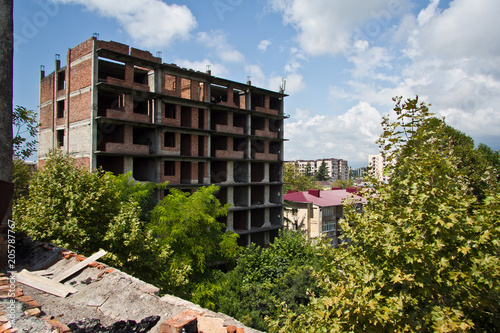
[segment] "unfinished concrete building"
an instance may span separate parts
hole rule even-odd
[[[193,193],[198,187],[213,184],[221,186],[218,195],[220,202],[233,204],[225,221],[228,230],[233,230],[240,235],[240,245],[246,245],[252,242],[265,246],[276,236],[283,223],[283,191],[282,174],[283,152],[283,122],[285,118],[283,110],[284,91],[275,92],[252,86],[250,82],[240,83],[212,76],[209,70],[202,72],[181,68],[173,64],[166,64],[149,52],[140,50],[112,41],[102,41],[94,37],[68,50],[65,68],[56,56],[55,71],[47,76],[41,70],[38,165],[42,168],[50,150],[58,148],[75,157],[84,165],[92,169],[100,168],[118,174],[130,172],[137,181],[169,182],[169,186]],[[168,189],[158,197],[168,194]]]

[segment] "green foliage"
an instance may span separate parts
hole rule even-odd
[[[328,172],[328,168],[324,160],[322,162],[318,170],[314,176],[315,180],[320,181],[325,181],[329,179]]]
[[[206,283],[196,290],[192,299],[203,306],[225,313],[234,317],[252,327],[267,331],[269,327],[264,317],[278,318],[282,305],[286,304],[295,311],[299,311],[299,307],[308,303],[312,295],[319,292],[313,271],[321,266],[321,249],[309,242],[299,233],[283,230],[270,247],[263,249],[253,244],[246,248],[244,252],[239,257],[235,269],[225,274],[219,272],[210,283]]]
[[[284,174],[284,189],[285,193],[291,190],[304,191],[310,189],[314,189],[318,187],[311,177],[307,176],[307,175],[300,172],[298,166],[294,164],[290,163],[285,163],[283,172]]]
[[[35,171],[24,161],[15,157],[14,156],[13,161],[12,175],[14,186],[14,194],[13,199],[14,203],[22,197],[26,197],[29,193],[29,183],[31,179],[33,174]]]
[[[342,187],[344,189],[349,187],[353,187],[354,185],[354,181],[352,179],[348,179],[346,180],[337,180],[331,185],[338,187]]]
[[[13,111],[12,116],[12,121],[14,130],[13,139],[13,143],[14,157],[20,159],[27,159],[36,151],[38,127],[39,125],[36,118],[36,113],[33,111],[21,106],[16,106]]]
[[[443,122],[432,120],[427,106],[416,98],[402,103],[400,98],[396,98],[396,122],[391,123],[388,117],[383,120],[384,132],[378,142],[388,159],[397,159],[396,165],[389,171],[391,178],[389,184],[380,184],[366,193],[370,198],[362,216],[346,206],[346,219],[341,225],[345,237],[351,241],[349,246],[332,251],[326,255],[327,264],[320,274],[318,280],[326,294],[313,299],[302,313],[289,309],[283,313],[281,321],[273,320],[272,327],[281,332],[365,332],[409,332],[498,331],[500,327],[500,223],[500,195],[497,187],[487,182],[483,189],[484,199],[480,200],[472,191],[474,172],[462,165],[464,157],[456,145],[456,139]],[[468,139],[459,135],[460,145],[466,152],[471,150],[464,146]],[[486,167],[496,175],[495,166],[490,163]]]
[[[157,185],[151,184],[134,183],[129,179],[130,175],[115,176],[109,173],[91,172],[78,167],[75,160],[59,152],[52,152],[43,169],[34,174],[29,186],[29,195],[19,198],[14,207],[13,214],[19,229],[37,240],[48,241],[88,256],[102,248],[109,252],[104,259],[108,263],[130,272],[135,272],[138,277],[151,281],[155,279],[155,273],[169,270],[167,265],[170,254],[169,248],[160,246],[151,231],[145,228],[144,211],[148,209],[152,194]],[[152,258],[144,261],[145,257]]]
[[[228,231],[224,231],[225,225],[216,219],[226,215],[229,205],[222,206],[214,195],[220,187],[214,186],[200,188],[191,195],[176,189],[171,189],[169,194],[153,209],[150,226],[160,243],[172,249],[173,253],[171,260],[171,265],[195,276],[205,273],[208,267],[234,258],[241,250],[237,243],[238,234]],[[168,278],[161,284],[166,288],[165,290],[182,296],[187,290],[180,291],[175,289],[176,285],[171,285]]]

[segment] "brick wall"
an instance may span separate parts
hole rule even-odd
[[[129,54],[129,46],[124,44],[112,41],[106,42],[108,41],[97,41],[97,48],[102,48],[114,51],[125,54]]]
[[[92,46],[93,44],[94,37],[89,38],[89,39],[75,47],[71,49],[71,55],[70,62],[74,61],[74,60],[78,59],[86,54],[91,53],[93,50]]]
[[[70,67],[70,86],[71,92],[90,86],[92,83],[91,78],[92,80],[92,59],[89,59]]]
[[[91,108],[91,98],[92,94],[90,90],[81,94],[71,97],[69,101],[69,112],[66,113],[69,115],[69,122],[74,122],[89,119],[91,116],[92,109]]]

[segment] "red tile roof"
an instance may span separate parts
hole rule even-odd
[[[309,202],[321,207],[334,206],[340,206],[345,199],[351,198],[355,200],[359,200],[360,203],[366,204],[366,198],[361,197],[347,192],[344,188],[339,190],[321,190],[319,193],[319,197],[316,196],[309,191],[295,192],[284,195],[284,200],[287,201],[302,202],[307,203]]]

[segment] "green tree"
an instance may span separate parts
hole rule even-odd
[[[284,178],[284,189],[285,193],[290,190],[305,191],[309,189],[317,188],[317,184],[311,178],[300,172],[299,167],[292,163],[285,163],[283,168]]]
[[[15,157],[12,162],[13,162],[13,166],[12,175],[14,186],[14,192],[13,201],[15,202],[19,199],[28,195],[29,193],[29,183],[32,177],[34,172],[35,172],[33,168],[29,166],[26,162]]]
[[[150,229],[146,228],[145,211],[151,208],[151,196],[157,185],[151,184],[136,183],[129,179],[130,174],[117,176],[99,171],[92,172],[78,167],[75,160],[59,152],[52,152],[42,170],[36,172],[30,182],[28,195],[19,198],[14,207],[14,215],[19,231],[25,232],[35,240],[48,241],[71,250],[87,255],[104,248],[108,253],[102,260],[150,282],[155,281],[160,273],[177,277],[177,272],[170,268],[169,261],[171,250],[160,245]]]
[[[281,231],[279,235],[269,247],[264,249],[252,244],[239,256],[235,269],[224,274],[220,272],[213,276],[211,281],[199,286],[194,295],[193,300],[201,305],[232,316],[250,326],[265,331],[269,329],[264,317],[279,318],[281,304],[286,304],[295,311],[300,311],[300,307],[307,304],[313,295],[320,292],[313,272],[323,265],[321,253],[322,249],[308,241],[299,233],[291,231]]]
[[[216,219],[226,215],[229,204],[222,206],[215,196],[220,187],[213,186],[202,187],[191,195],[176,189],[170,189],[170,194],[163,199],[153,210],[150,226],[160,243],[172,249],[173,253],[171,261],[172,266],[190,273],[194,277],[206,274],[209,267],[232,259],[238,255],[241,249],[237,244],[238,235],[230,231],[225,231],[225,225]],[[176,290],[177,284],[171,285],[167,278],[162,284],[166,291],[183,296],[190,292],[189,290]]]
[[[305,175],[310,178],[314,177],[313,176],[312,168],[311,167],[310,163],[307,163],[306,166],[305,171]]]
[[[352,179],[349,179],[345,180],[336,180],[333,184],[333,186],[340,187],[342,187],[344,189],[348,187],[353,187],[354,185],[354,181]]]
[[[20,159],[28,159],[36,150],[38,129],[39,125],[36,118],[36,114],[34,111],[22,106],[16,106],[12,114],[12,123],[16,133],[13,133],[13,143],[14,157]]]
[[[328,168],[324,160],[322,162],[316,173],[314,177],[317,181],[325,181],[329,179],[328,172]]]
[[[461,157],[443,123],[437,128],[427,125],[433,121],[426,104],[417,102],[419,97],[402,102],[402,98],[395,98],[397,121],[391,122],[388,116],[383,119],[384,132],[378,142],[389,159],[397,159],[396,165],[388,170],[391,176],[390,184],[378,184],[377,188],[366,190],[370,199],[362,215],[356,214],[346,206],[346,219],[341,225],[345,237],[350,240],[350,245],[330,252],[327,256],[328,266],[317,276],[327,295],[313,299],[303,312],[286,311],[282,318],[286,325],[273,321],[273,326],[282,332],[367,331],[377,332],[398,331],[424,332],[429,331],[449,332],[473,330],[478,331],[498,331],[500,327],[500,229],[499,220],[500,194],[495,186],[484,189],[484,200],[479,200],[471,191],[471,178],[465,168],[460,168]],[[497,174],[492,166],[491,173]]]

